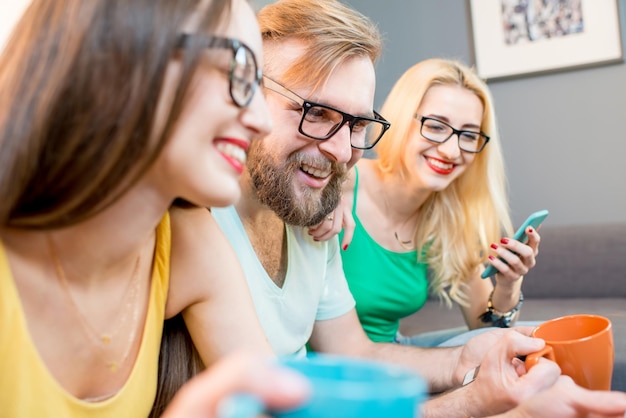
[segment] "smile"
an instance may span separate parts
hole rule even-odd
[[[427,164],[436,172],[440,174],[448,174],[452,172],[455,168],[455,164],[442,161],[434,158],[426,157]]]
[[[310,166],[306,164],[302,164],[301,166],[301,170],[309,175],[320,179],[324,179],[331,175],[332,171],[329,169],[321,169]]]
[[[223,141],[220,141],[215,144],[219,152],[243,165],[246,160],[246,151],[241,147],[232,143]]]

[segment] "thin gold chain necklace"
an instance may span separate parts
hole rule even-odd
[[[394,236],[397,241],[405,250],[410,251],[414,250],[415,249],[415,245],[413,241],[414,240],[409,240],[405,241],[400,239],[397,233],[397,232],[394,231]]]
[[[112,332],[98,332],[81,311],[72,295],[68,280],[57,253],[51,236],[47,235],[50,254],[55,270],[57,278],[73,310],[81,325],[81,329],[91,344],[98,348],[101,355],[105,361],[105,366],[112,372],[117,371],[121,365],[123,365],[130,353],[137,331],[136,323],[139,315],[139,306],[138,299],[140,283],[138,274],[141,258],[141,253],[137,257],[130,278],[124,293],[125,296],[120,303],[120,307],[117,311],[122,311],[117,320]],[[104,351],[111,351],[111,341],[116,337],[120,330],[128,321],[129,316],[131,323],[131,331],[128,339],[125,343],[122,355],[117,359],[111,358],[115,356],[110,353],[105,357]]]
[[[408,251],[415,250],[414,238],[406,241],[401,239],[396,231],[394,229],[394,236],[399,245],[404,249]],[[387,198],[387,194],[383,189],[381,193],[382,194],[386,210],[386,214],[388,215],[390,211],[388,202]],[[410,219],[416,215],[413,214],[406,219],[401,225],[405,226]],[[413,229],[413,238],[417,231],[417,222]]]

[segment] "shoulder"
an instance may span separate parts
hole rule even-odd
[[[170,291],[168,297],[167,312],[165,316],[169,317],[176,314],[191,304],[200,301],[204,298],[209,296],[211,283],[216,278],[223,277],[223,271],[230,261],[236,263],[236,258],[229,243],[209,210],[205,208],[196,208],[188,209],[174,208],[170,210],[172,235]]]
[[[210,247],[216,244],[215,239],[223,236],[211,212],[206,208],[172,208],[170,211],[170,218],[172,234],[172,256],[176,256],[180,257],[188,254],[192,255],[197,253],[201,246],[206,246]]]

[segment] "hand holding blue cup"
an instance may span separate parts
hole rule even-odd
[[[420,416],[420,405],[427,397],[427,385],[423,378],[412,372],[404,370],[396,366],[383,363],[328,355],[316,355],[303,359],[282,359],[281,364],[303,374],[310,381],[312,388],[311,397],[302,405],[294,409],[279,411],[267,411],[258,399],[245,395],[235,397],[229,400],[228,411],[224,410],[219,418],[255,418],[262,413],[277,418],[378,418],[383,417],[406,418],[415,418]]]

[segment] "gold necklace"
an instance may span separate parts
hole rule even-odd
[[[401,240],[397,232],[398,231],[394,231],[394,236],[399,245],[404,249],[408,251],[411,251],[415,249],[414,239],[408,240]],[[387,194],[383,190],[382,194],[387,214],[389,214],[389,206],[387,198]],[[402,224],[403,226],[415,215],[410,215]],[[415,236],[417,229],[417,223],[413,230],[413,237]]]
[[[102,333],[97,331],[81,311],[71,293],[71,289],[61,262],[58,256],[51,236],[47,234],[47,239],[50,253],[58,280],[76,316],[79,320],[83,332],[92,345],[96,346],[104,357],[103,351],[107,351],[111,349],[110,345],[114,337],[116,336],[127,321],[129,316],[131,317],[131,330],[129,337],[124,346],[125,347],[120,358],[116,360],[111,358],[112,354],[105,357],[105,366],[112,372],[117,371],[124,363],[130,353],[137,331],[136,323],[139,315],[139,309],[138,298],[140,283],[138,274],[141,258],[141,254],[139,254],[136,260],[128,283],[124,292],[125,296],[120,303],[118,311],[122,310],[122,312],[113,328],[113,332],[108,332]],[[125,302],[125,305],[120,309],[121,305]]]
[[[414,246],[413,240],[409,240],[405,241],[401,240],[398,235],[397,232],[394,232],[394,235],[396,240],[405,250],[410,251],[415,249],[415,244]]]

